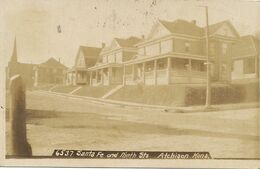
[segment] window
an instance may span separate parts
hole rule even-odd
[[[154,66],[154,62],[153,61],[149,61],[151,62],[146,63],[145,68],[146,73],[147,72],[152,71]]]
[[[146,47],[146,54],[152,56],[160,54],[159,53],[159,44],[157,43]]]
[[[162,41],[161,44],[161,53],[168,53],[172,51],[173,44],[172,46],[173,42],[172,44],[172,39],[170,40]]]
[[[108,63],[113,63],[115,60],[115,56],[112,54],[108,56]]]
[[[228,34],[228,28],[224,28],[223,31],[224,35],[227,36]]]
[[[190,50],[190,43],[186,42],[185,45],[185,52],[189,52]]]
[[[108,61],[108,56],[106,55],[107,56],[103,56],[102,61],[103,63],[107,63]]]
[[[203,61],[196,60],[192,60],[191,62],[192,66],[192,70],[197,71],[202,71],[200,72],[206,71],[206,67]]]
[[[211,42],[210,44],[210,48],[209,51],[210,49],[210,54],[213,55],[215,54],[215,43]]]
[[[161,70],[166,68],[166,63],[162,61],[160,62],[158,62],[158,69]]]
[[[143,47],[138,49],[138,54],[141,55],[145,55],[145,48]]]
[[[224,43],[222,45],[222,54],[225,54],[223,55],[227,54],[227,45],[228,44]]]
[[[255,73],[255,58],[253,57],[249,58],[244,59],[244,73],[247,74]]]

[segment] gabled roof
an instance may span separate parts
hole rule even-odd
[[[82,51],[85,57],[88,56],[98,56],[101,50],[101,48],[93,47],[84,46],[80,46],[79,49],[80,50]]]
[[[102,48],[93,47],[85,46],[80,46],[76,56],[74,66],[73,66],[74,68],[77,67],[78,60],[80,56],[80,52],[81,50],[84,56],[85,62],[85,64],[86,68],[90,66],[93,66],[98,59],[99,59],[99,55],[102,49]]]
[[[189,35],[198,36],[202,36],[204,31],[201,27],[198,26],[194,23],[187,21],[179,19],[172,22],[163,20],[159,20],[158,22],[160,23],[168,30],[172,33],[177,33]]]
[[[173,21],[158,20],[159,24],[163,25],[169,32],[174,33],[189,35],[193,36],[197,36],[201,37],[205,35],[206,33],[206,27],[201,27],[197,25],[196,24],[196,23],[180,19]],[[237,36],[239,36],[238,32],[236,30],[229,20],[225,20],[211,25],[209,25],[209,35],[213,34],[220,28],[225,24],[228,24],[233,30]]]
[[[232,55],[235,59],[235,57],[249,56],[256,55],[257,53],[257,49],[259,52],[259,40],[257,40],[254,36],[250,35],[248,35],[241,37],[232,47]]]
[[[39,65],[42,67],[47,67],[60,68],[67,69],[67,67],[66,66],[62,64],[58,61],[52,57],[45,62]]]
[[[115,38],[115,39],[120,47],[132,47],[141,40],[140,38],[132,36],[130,36],[130,37],[126,39],[120,38]]]
[[[225,24],[229,25],[233,30],[238,37],[239,35],[239,34],[229,20],[225,20],[214,24],[209,25],[209,35],[213,34],[220,28]],[[206,28],[207,27],[203,28],[206,29]]]

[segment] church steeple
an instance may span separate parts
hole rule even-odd
[[[17,54],[16,41],[16,36],[14,40],[13,52],[11,58],[11,60],[9,61],[13,62],[17,62]]]

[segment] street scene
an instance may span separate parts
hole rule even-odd
[[[110,0],[93,1],[89,0],[66,1],[59,3],[53,0],[35,2],[30,0],[5,11],[4,28],[9,31],[5,35],[6,39],[5,92],[5,111],[6,125],[5,135],[6,159],[52,157],[54,150],[124,151],[171,152],[209,152],[212,159],[231,159],[256,160],[260,159],[260,105],[259,101],[260,57],[260,22],[248,20],[253,16],[257,16],[260,6],[247,2],[226,3],[222,5],[215,1],[211,3],[162,0],[139,1],[135,0],[114,1]],[[69,9],[68,13],[61,14],[66,5]],[[237,14],[238,10],[243,14],[244,18]],[[31,26],[32,34],[26,31]],[[129,22],[135,19],[136,23]],[[190,12],[184,13],[184,9]]]
[[[136,150],[143,151],[209,151],[214,158],[259,158],[259,132],[258,128],[259,122],[259,108],[249,108],[234,110],[226,110],[206,112],[176,112],[170,109],[168,113],[163,109],[139,108],[138,107],[126,108],[124,106],[93,103],[77,98],[70,98],[59,95],[41,92],[27,92],[27,104],[28,122],[27,126],[28,136],[28,141],[33,148],[33,155],[51,155],[54,149],[98,150],[132,151]]]

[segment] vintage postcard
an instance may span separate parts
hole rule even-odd
[[[160,167],[191,168],[260,168],[260,109],[259,105],[260,49],[260,1],[229,0],[0,0],[1,108],[1,144],[0,151],[1,155],[0,166],[31,166],[90,167]]]

